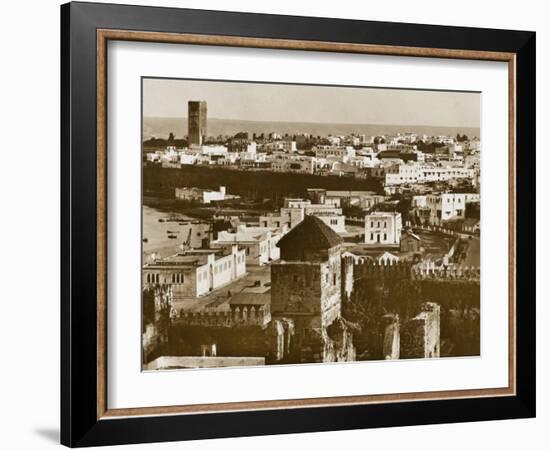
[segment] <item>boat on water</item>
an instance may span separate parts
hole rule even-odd
[[[179,232],[180,231],[167,230],[167,234],[178,234]]]
[[[168,235],[168,238],[171,239],[175,239],[178,237],[175,235]]]

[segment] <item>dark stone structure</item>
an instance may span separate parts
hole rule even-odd
[[[293,362],[318,362],[355,360],[355,355],[351,333],[345,325],[333,329],[330,337],[326,330],[341,316],[341,283],[342,270],[341,245],[343,241],[333,230],[318,218],[313,216],[306,216],[304,220],[281,239],[277,244],[281,251],[281,260],[271,266],[271,306],[273,318],[291,319],[294,325],[294,336],[290,357]]]
[[[207,105],[206,101],[188,101],[188,141],[189,145],[203,145],[207,136]]]

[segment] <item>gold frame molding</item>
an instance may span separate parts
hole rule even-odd
[[[515,294],[516,278],[516,192],[515,163],[516,147],[515,140],[516,118],[516,57],[515,53],[379,45],[255,38],[227,36],[168,33],[105,29],[97,29],[97,36],[97,349],[98,353],[97,368],[97,420],[137,416],[210,413],[251,410],[280,409],[414,401],[506,396],[516,395],[516,300]],[[107,403],[107,294],[106,290],[107,270],[107,188],[107,44],[111,40],[169,43],[313,51],[372,54],[399,56],[481,60],[508,62],[509,79],[509,143],[508,147],[509,159],[508,165],[509,179],[509,220],[508,227],[509,267],[508,300],[509,304],[508,387],[498,388],[423,392],[410,393],[255,401],[193,405],[156,406],[133,408],[109,409]]]

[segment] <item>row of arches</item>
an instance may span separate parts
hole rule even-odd
[[[184,284],[184,273],[173,273],[168,277],[163,277],[163,282],[167,282],[167,280],[170,280],[172,284]],[[145,279],[146,283],[151,284],[155,284],[153,283],[159,284],[161,280],[159,273],[145,273]]]

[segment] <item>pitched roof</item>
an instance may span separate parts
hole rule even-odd
[[[311,215],[306,215],[303,221],[296,226],[278,241],[277,246],[280,248],[297,248],[320,249],[328,249],[341,244],[343,240],[332,228],[327,225],[320,219]]]

